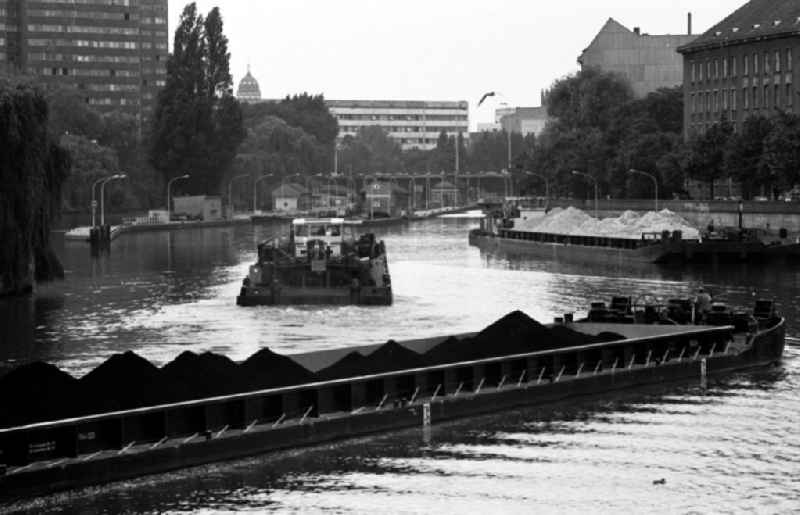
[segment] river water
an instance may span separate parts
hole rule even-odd
[[[280,453],[44,498],[6,508],[34,512],[45,510],[86,513],[280,511],[309,512],[579,512],[646,511],[650,512],[727,511],[786,512],[800,509],[800,394],[800,349],[790,341],[781,367],[729,376],[702,389],[697,384],[633,392],[563,406],[524,409],[437,426],[428,434],[415,430],[294,452]],[[249,264],[255,259],[255,244],[282,227],[271,225],[125,235],[113,243],[110,254],[92,258],[85,244],[56,241],[67,272],[66,281],[41,288],[36,300],[0,301],[0,365],[6,368],[35,359],[46,360],[80,376],[114,353],[132,349],[161,365],[185,350],[210,350],[242,360],[263,346],[286,353],[478,330],[512,310],[520,309],[542,322],[571,311],[582,312],[591,300],[604,300],[615,294],[664,298],[691,294],[700,283],[738,308],[750,307],[753,291],[776,300],[789,322],[788,335],[798,336],[800,268],[748,266],[669,269],[647,266],[617,268],[537,262],[515,256],[487,255],[467,245],[467,231],[478,223],[469,219],[437,219],[374,230],[387,244],[395,298],[394,306],[369,308],[235,307],[234,298]]]

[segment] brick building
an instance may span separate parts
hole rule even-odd
[[[635,97],[640,98],[660,88],[679,86],[683,79],[683,70],[680,55],[675,52],[679,46],[687,44],[694,39],[689,28],[689,34],[668,35],[651,35],[643,32],[637,27],[631,30],[610,17],[600,31],[579,57],[578,61],[582,68],[593,67],[606,71],[618,72],[630,81]]]
[[[778,110],[796,112],[800,99],[797,98],[798,66],[793,63],[800,54],[800,3],[796,0],[752,0],[740,8],[692,42],[679,48],[684,60],[684,134],[687,139],[696,133],[701,133],[723,118],[731,120],[738,131],[745,119],[751,116],[773,114]]]
[[[144,119],[152,112],[159,87],[164,84],[168,54],[168,0],[0,0],[0,71],[35,76],[44,82],[75,87],[89,104],[101,110],[123,110]]]

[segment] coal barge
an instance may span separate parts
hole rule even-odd
[[[778,363],[784,350],[785,324],[768,302],[760,302],[744,326],[731,319],[717,319],[725,325],[679,325],[674,320],[643,323],[652,309],[639,310],[619,301],[598,313],[598,305],[586,320],[571,322],[569,316],[546,327],[517,311],[479,332],[465,335],[282,356],[264,349],[240,365],[216,355],[180,357],[160,370],[129,355],[116,356],[82,379],[103,403],[116,394],[118,410],[0,428],[0,499],[10,499],[128,478],[281,449],[299,447],[383,431],[417,426],[520,406],[557,402],[580,396],[597,395],[638,386],[702,380],[717,374]],[[207,397],[138,407],[122,396],[138,385],[108,364],[114,360],[140,362],[140,375],[147,375],[148,384],[164,385],[164,374],[191,383],[186,370],[193,370],[195,388],[205,387]],[[248,391],[211,395],[227,389]],[[10,384],[0,377],[0,388]],[[67,384],[52,387],[67,391]],[[291,376],[277,377],[288,370]],[[106,383],[96,381],[104,375]]]
[[[557,261],[577,263],[597,263],[614,265],[637,264],[660,264],[765,262],[795,260],[800,257],[800,243],[784,239],[766,241],[755,231],[746,229],[726,232],[705,239],[685,240],[681,231],[665,231],[657,233],[644,233],[638,238],[562,234],[517,230],[507,224],[486,218],[478,229],[471,230],[468,237],[469,244],[489,252],[507,252]]]
[[[383,241],[377,241],[372,233],[357,235],[356,231],[362,223],[341,218],[311,219],[300,218],[292,221],[288,238],[277,237],[258,245],[258,261],[251,266],[235,302],[240,306],[302,304],[359,305],[392,305],[393,297],[385,245]]]

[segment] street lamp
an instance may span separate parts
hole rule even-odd
[[[275,175],[273,174],[267,174],[255,179],[254,183],[253,194],[253,212],[255,215],[257,204],[257,186],[259,182],[267,178],[272,177]]]
[[[626,173],[631,174],[637,174],[642,175],[648,177],[653,181],[655,190],[654,196],[655,206],[655,211],[658,212],[658,185],[657,178],[652,174],[635,169],[631,169]]]
[[[104,220],[104,188],[106,183],[115,180],[119,180],[128,178],[126,174],[116,174],[103,180],[100,184],[100,198],[101,214],[101,218],[100,225],[103,226],[105,225]]]
[[[232,217],[234,213],[234,206],[232,200],[232,185],[235,180],[242,178],[249,177],[249,174],[241,174],[231,178],[228,185],[228,191],[229,203],[231,211],[230,216]]]
[[[598,216],[598,184],[596,178],[586,173],[574,170],[570,173],[577,176],[583,176],[593,181],[594,185],[594,215],[596,219]]]
[[[167,186],[167,204],[168,222],[172,221],[171,220],[171,187],[172,183],[178,180],[187,179],[191,176],[188,174],[184,174],[184,175],[172,178],[168,181]]]
[[[95,198],[96,186],[100,183],[110,178],[108,177],[103,177],[93,182],[91,192],[91,198],[92,220],[92,227],[96,227],[96,217],[97,201]]]
[[[549,203],[549,180],[545,175],[534,172],[528,171],[523,172],[527,175],[535,176],[540,178],[545,181],[546,191],[546,198]]]

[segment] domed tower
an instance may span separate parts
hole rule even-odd
[[[239,84],[236,97],[239,101],[248,103],[259,102],[261,99],[261,94],[258,82],[252,75],[250,71],[250,66],[248,65],[247,73],[242,79]]]

